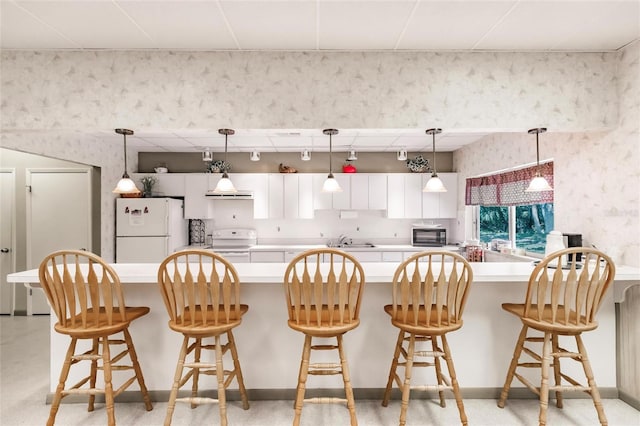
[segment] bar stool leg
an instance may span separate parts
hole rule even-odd
[[[115,426],[114,402],[112,380],[112,372],[109,342],[108,336],[102,336],[103,352],[102,354],[103,358],[103,368],[105,387],[105,398],[107,415],[108,425],[111,426]]]
[[[410,389],[411,373],[413,362],[415,346],[415,335],[411,332],[409,339],[408,351],[406,359],[405,374],[405,378],[402,389],[402,393],[401,412],[399,422],[400,426],[405,426],[406,422],[406,412],[407,412],[410,394]]]
[[[236,347],[235,340],[231,331],[227,331],[227,335],[231,351],[234,367],[235,372],[243,405],[243,409],[248,410],[249,408],[249,403],[248,398],[245,387],[241,368]]]
[[[95,389],[97,377],[97,366],[98,360],[94,358],[91,362],[90,379],[90,388]],[[99,344],[98,338],[92,338],[92,355],[98,355],[99,351],[98,342]],[[90,412],[94,411],[95,396],[94,392],[89,395],[88,410]]]
[[[194,368],[193,371],[192,383],[192,387],[191,398],[197,398],[199,380],[200,370],[199,368]],[[202,344],[202,338],[195,338],[195,343],[194,362],[199,363],[201,358]],[[191,408],[193,409],[197,407],[197,403],[191,402]]]
[[[505,404],[514,376],[518,363],[520,357],[522,352],[528,329],[529,326],[523,325],[515,348],[513,357],[511,361],[500,398],[497,404],[499,408],[504,408]]]
[[[304,400],[305,388],[308,372],[311,347],[311,335],[305,335],[305,339],[300,369],[297,389],[296,394],[296,398],[294,406],[295,410],[295,414],[293,424],[294,426],[298,426],[300,422],[301,413]]]
[[[345,355],[344,355],[342,335],[336,336],[338,345],[339,357],[340,355],[341,368],[347,401],[347,406],[349,410],[350,414],[350,420],[351,426],[357,426],[358,422],[357,421],[355,409],[355,404],[352,386],[350,380],[348,365]]]
[[[438,385],[441,386],[443,385],[443,380],[442,376],[440,360],[440,356],[434,354],[434,362],[436,373]],[[432,346],[432,350],[434,353],[439,351],[437,344],[436,336],[428,336],[429,340],[431,340]],[[444,391],[441,389],[439,389],[440,406],[444,408],[446,404],[444,396]]]
[[[549,390],[549,370],[551,362],[551,332],[544,332],[543,353],[541,367],[541,376],[540,397],[540,402],[539,423],[541,426],[546,424],[546,414],[548,406]]]
[[[561,371],[560,358],[557,356],[553,356],[553,366],[554,372],[555,386],[561,386]],[[557,355],[560,352],[558,339],[558,335],[554,333],[552,336],[552,352]],[[556,390],[556,408],[563,408],[563,398],[561,390]]]
[[[587,381],[590,388],[590,394],[593,400],[601,425],[607,425],[608,422],[604,412],[601,399],[587,354],[586,349],[579,334],[575,336],[578,349],[581,356],[581,361],[586,378],[587,376]]]
[[[216,373],[218,384],[218,397],[221,422],[221,426],[227,426],[226,403],[226,398],[224,382],[224,373],[222,355],[222,349],[220,341],[220,335],[216,335],[215,338],[216,367]]]
[[[392,388],[393,382],[395,378],[398,365],[399,357],[401,352],[402,346],[404,339],[404,331],[400,329],[398,336],[397,342],[394,353],[394,357],[391,366],[388,380],[384,394],[382,404],[384,407],[388,406],[390,395]]]
[[[179,384],[182,376],[189,338],[186,336],[184,336],[182,345],[177,364],[169,400],[167,406],[167,412],[165,417],[164,426],[170,426],[173,414],[175,407]]]
[[[47,426],[53,426],[55,422],[55,418],[62,398],[62,392],[64,389],[65,383],[68,376],[71,365],[71,359],[75,351],[77,340],[76,338],[72,338],[67,351],[60,375],[58,385],[53,399],[49,417],[47,422]]]
[[[460,392],[455,371],[454,364],[451,356],[451,352],[445,335],[443,334],[441,337],[443,345],[444,353],[445,353],[444,357],[447,364],[455,398],[458,408],[462,425],[467,425],[468,422]]]
[[[135,373],[143,398],[145,405],[146,411],[151,411],[153,407],[150,399],[146,385],[144,381],[144,377],[140,366],[132,339],[128,329],[125,329],[123,332],[128,349],[129,355],[130,356]]]

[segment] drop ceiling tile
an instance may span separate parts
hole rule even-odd
[[[74,48],[78,48],[79,46],[63,36],[54,29],[47,25],[27,11],[18,5],[14,3],[2,1],[0,17],[0,47],[4,49],[10,49],[14,48],[25,49],[31,49]]]
[[[405,1],[332,1],[328,2],[319,2],[319,49],[393,49],[411,13],[414,3]]]
[[[158,47],[185,49],[235,49],[236,45],[215,2],[189,1],[156,1],[150,8],[148,2],[132,1],[122,1],[118,3],[132,19],[150,35]]]
[[[178,147],[183,148],[189,148],[189,149],[194,147],[194,145],[181,138],[173,137],[163,137],[165,138],[157,137],[152,138],[148,137],[140,137],[145,141],[156,146],[170,148],[168,147],[174,148]]]
[[[493,29],[476,47],[480,49],[546,50],[552,49],[556,46],[562,46],[564,42],[575,38],[577,33],[588,34],[598,34],[599,40],[603,40],[601,34],[594,32],[598,29],[593,27],[593,22],[600,20],[600,28],[606,28],[610,40],[605,49],[616,49],[631,40],[621,41],[611,35],[611,29],[620,26],[622,23],[620,15],[606,13],[603,18],[602,14],[605,9],[610,8],[631,11],[634,7],[625,1],[590,2],[584,1],[561,1],[539,2],[524,1],[518,3],[508,16]],[[573,41],[573,49],[590,50],[596,50],[583,39],[580,43]],[[635,18],[639,19],[636,12]]]
[[[510,0],[508,1],[428,1],[419,3],[397,47],[399,49],[472,49],[475,45],[513,5],[516,1]]]
[[[73,41],[82,48],[150,48],[157,47],[122,11],[112,2],[88,1],[20,1],[20,5]]]
[[[241,49],[287,50],[285,49],[316,49],[316,2],[306,1],[224,1],[220,1],[222,10]]]

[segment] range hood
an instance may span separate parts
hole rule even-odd
[[[211,198],[218,199],[240,200],[253,199],[253,192],[246,190],[239,190],[235,193],[215,193],[211,190],[205,193],[206,196]]]

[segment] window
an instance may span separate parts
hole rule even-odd
[[[467,179],[465,200],[465,204],[473,207],[476,224],[474,231],[482,243],[489,243],[493,240],[502,240],[513,248],[525,249],[528,254],[544,254],[547,234],[554,229],[553,191],[529,192],[525,191],[530,181],[536,174],[541,173],[553,186],[553,161],[539,166],[529,167]]]
[[[495,239],[504,240],[511,243],[511,247],[523,248],[528,254],[544,254],[547,234],[554,229],[554,214],[553,203],[544,203],[540,204],[509,206],[478,206],[478,230],[479,240],[484,243],[490,243]]]

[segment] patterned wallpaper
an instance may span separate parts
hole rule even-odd
[[[592,241],[605,247],[610,223],[638,223],[637,203],[633,209],[623,194],[634,192],[631,183],[620,188],[620,179],[603,180],[601,170],[626,179],[639,153],[628,143],[637,132],[630,109],[638,107],[638,45],[621,53],[495,53],[219,52],[113,51],[2,51],[1,56],[0,146],[102,167],[102,256],[112,261],[114,241],[114,200],[112,187],[122,173],[122,145],[88,137],[82,132],[121,127],[147,129],[217,128],[224,124],[238,128],[321,128],[329,125],[344,128],[406,128],[439,126],[450,129],[522,129],[542,125],[565,132],[622,127],[607,133],[556,133],[542,139],[542,154],[573,166],[558,172],[557,195],[568,196],[566,203],[558,203],[560,229],[568,222],[584,233],[604,218]],[[531,161],[536,156],[530,137],[491,136],[459,154],[458,170],[465,176]],[[614,212],[605,195],[595,197],[585,181],[585,174],[600,193],[615,185]],[[136,170],[135,158],[130,155],[129,170]],[[574,215],[576,201],[586,203]],[[623,107],[618,117],[618,96]],[[572,220],[579,215],[584,226]],[[606,203],[610,207],[595,206],[591,203]],[[579,179],[570,174],[577,170]]]
[[[336,52],[181,52],[159,51],[4,51],[2,55],[2,129],[78,129],[126,127],[136,129],[219,128],[223,124],[238,128],[321,128],[331,125],[340,128],[427,128],[435,124],[444,128],[521,129],[540,123],[566,131],[611,127],[617,123],[617,94],[610,90],[615,73],[616,58],[614,53],[500,53]]]
[[[540,135],[540,159],[554,159],[555,203],[555,226],[559,231],[582,233],[584,238],[609,254],[618,262],[640,267],[640,167],[640,64],[640,41],[617,54],[617,76],[606,89],[619,96],[620,107],[617,127],[610,131],[583,133],[554,132],[555,128],[549,125],[549,132]],[[487,137],[454,153],[454,168],[462,177],[459,181],[459,190],[464,193],[465,178],[520,165],[535,162],[535,137],[524,132],[515,134],[498,134]],[[463,223],[464,208],[461,204],[459,211],[459,220]],[[456,231],[464,234],[462,224]]]

